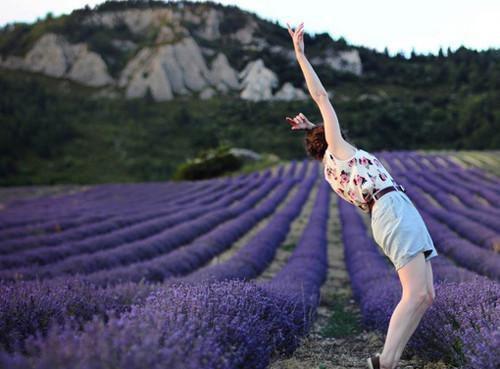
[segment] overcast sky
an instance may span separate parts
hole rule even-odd
[[[282,0],[219,0],[220,3],[237,5],[243,9],[251,11],[268,20],[276,20],[284,26],[288,21],[295,25],[304,20],[306,30],[313,33],[328,32],[335,40],[342,36],[351,44],[365,46],[382,51],[386,46],[391,55],[401,51],[408,55],[413,47],[417,53],[437,53],[440,47],[456,50],[460,45],[480,50],[500,47],[500,0],[376,0],[310,0],[304,1]],[[99,0],[0,0],[0,26],[16,21],[32,22],[39,18],[44,18],[48,12],[58,15],[68,13],[87,4],[91,7],[105,1]]]

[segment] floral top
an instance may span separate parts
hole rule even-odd
[[[368,204],[374,193],[382,189],[397,184],[379,160],[373,155],[361,149],[355,148],[356,152],[350,159],[344,160],[337,159],[327,148],[323,157],[324,171],[325,178],[329,183],[335,192],[343,199],[360,208],[364,212],[369,213],[369,208]]]

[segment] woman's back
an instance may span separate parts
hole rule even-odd
[[[397,185],[395,181],[387,170],[377,158],[372,154],[364,150],[356,148],[353,156],[345,160],[337,159],[331,151],[327,148],[323,157],[324,171],[325,178],[329,183],[334,191],[345,200],[357,206],[365,212],[369,213],[369,203],[374,193],[384,188],[393,185]]]

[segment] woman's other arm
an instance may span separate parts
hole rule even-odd
[[[305,55],[304,50],[303,35],[304,31],[303,23],[293,32],[288,24],[288,30],[293,40],[296,57],[305,78],[308,90],[312,98],[315,102],[320,110],[324,122],[325,138],[329,146],[329,150],[333,152],[336,157],[342,160],[351,157],[354,152],[353,146],[346,142],[342,136],[337,116],[333,107],[329,99],[328,94],[314,70]]]

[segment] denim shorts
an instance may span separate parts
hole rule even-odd
[[[411,260],[415,256],[420,252],[424,252],[425,261],[438,255],[432,239],[425,223],[421,215],[406,193],[399,191],[393,191],[384,195],[375,201],[372,209],[371,222],[373,237],[376,243],[380,246],[384,253],[391,261],[397,271]]]

